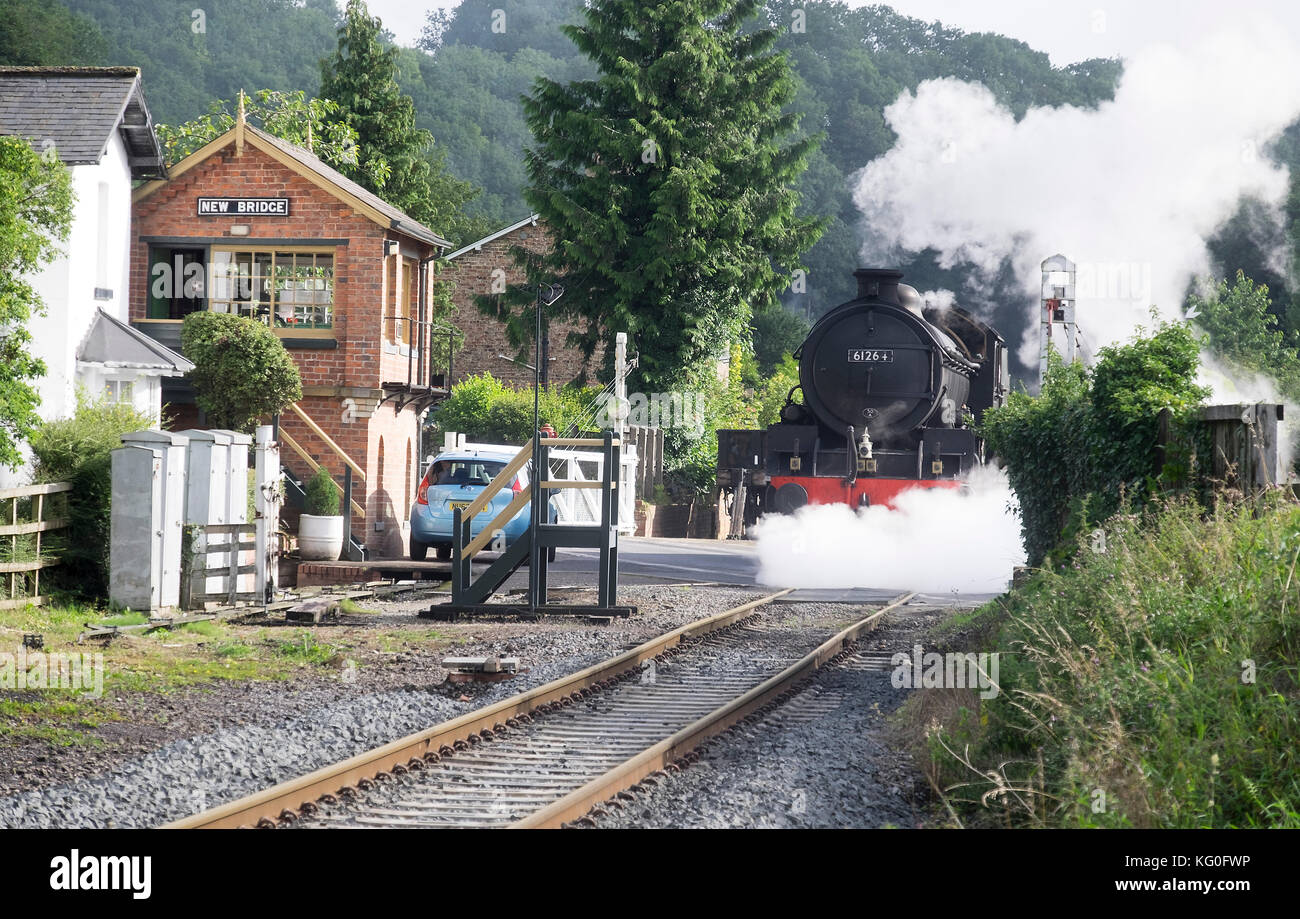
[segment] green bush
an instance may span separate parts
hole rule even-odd
[[[1160,485],[1187,481],[1194,453],[1192,416],[1207,391],[1195,385],[1199,343],[1185,324],[1160,324],[1153,334],[1126,344],[1102,349],[1092,372],[1077,364],[1065,365],[1057,354],[1050,354],[1047,378],[1038,397],[1021,390],[1011,394],[1006,405],[986,412],[980,430],[990,450],[1006,463],[1009,480],[1019,500],[1024,542],[1030,564],[1039,565],[1063,539],[1068,546],[1072,533],[1114,513],[1124,495],[1139,504]],[[1161,454],[1158,443],[1159,418],[1165,408],[1171,411],[1174,450]]]
[[[45,544],[59,554],[62,563],[53,570],[55,584],[84,596],[107,597],[111,513],[111,451],[121,446],[121,435],[153,426],[157,420],[126,405],[92,401],[84,392],[78,392],[76,413],[70,418],[41,423],[29,441],[35,458],[34,481],[42,483],[67,481],[74,486],[68,497],[69,530],[53,537]]]
[[[331,475],[325,466],[321,466],[307,483],[305,488],[306,514],[314,516],[338,516],[340,503],[338,490]]]
[[[1300,656],[1300,632],[1294,627],[1300,584],[1294,573],[1300,550],[1300,507],[1275,495],[1270,502],[1219,503],[1208,513],[1187,497],[1151,504],[1145,513],[1121,513],[1104,523],[1105,541],[1084,540],[1072,563],[1059,571],[1041,570],[1023,587],[988,611],[1000,615],[998,630],[985,647],[1000,652],[999,694],[979,704],[976,737],[960,736],[961,725],[930,732],[941,741],[936,757],[959,808],[964,802],[968,820],[1041,826],[1188,827],[1300,827],[1300,682],[1295,663]]]
[[[431,413],[434,443],[440,444],[443,433],[450,431],[466,434],[468,441],[523,445],[532,435],[533,411],[533,390],[531,386],[514,388],[487,373],[468,377],[454,387],[450,396]],[[549,424],[562,435],[571,428],[592,429],[596,423],[595,400],[598,388],[572,386],[543,388],[539,398],[539,417],[542,424]]]
[[[672,490],[684,499],[708,497],[716,482],[717,434],[718,429],[753,429],[765,427],[779,420],[780,410],[792,388],[798,384],[798,364],[789,353],[785,354],[766,377],[762,376],[754,358],[739,344],[732,348],[727,380],[719,381],[711,366],[701,369],[684,388],[703,393],[702,433],[677,427],[665,431],[665,464],[666,478]]]
[[[760,374],[770,374],[804,341],[810,330],[810,326],[803,316],[786,309],[779,301],[757,307],[752,321],[754,357]]]
[[[301,379],[296,363],[272,330],[260,322],[237,315],[200,311],[187,316],[182,325],[181,343],[184,354],[196,367],[188,376],[195,389],[197,405],[207,413],[209,426],[251,433],[262,417],[277,414],[302,398]]]
[[[1294,332],[1289,334],[1282,331],[1273,310],[1267,285],[1256,285],[1240,269],[1232,286],[1224,279],[1205,297],[1194,294],[1188,299],[1189,315],[1195,315],[1195,323],[1207,333],[1209,348],[1233,366],[1270,377],[1289,400],[1300,400],[1300,340]]]

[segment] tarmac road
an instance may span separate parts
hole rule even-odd
[[[772,587],[759,584],[759,565],[754,543],[746,540],[716,540],[625,537],[619,538],[619,579],[622,584],[683,583]],[[549,581],[552,587],[594,585],[598,552],[594,549],[559,549],[556,561],[549,566]],[[797,590],[789,599],[823,602],[875,602],[891,599],[906,590],[906,585],[895,587],[885,585],[877,589],[855,589]],[[922,599],[943,605],[974,606],[993,598],[994,594],[970,594],[959,597],[920,595]],[[508,583],[511,588],[527,586],[527,568],[516,573]]]

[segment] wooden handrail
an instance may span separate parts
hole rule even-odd
[[[501,511],[463,550],[464,555],[471,557],[482,549],[492,537],[493,533],[511,519],[531,500],[530,490],[523,490],[514,497],[508,506]],[[462,515],[462,520],[471,519]]]
[[[515,474],[531,459],[532,449],[532,439],[520,448],[519,452],[492,480],[464,511],[462,519],[471,519],[486,508],[497,491],[504,487]]]
[[[314,472],[320,468],[319,464],[308,454],[303,447],[299,444],[281,427],[279,433],[280,439],[304,460]],[[353,499],[351,505],[355,514],[363,518],[366,516],[364,508]],[[333,481],[341,496],[344,489],[340,483]]]
[[[351,459],[301,408],[296,402],[289,407],[308,427],[318,437],[344,462],[363,483],[367,480],[364,470]]]
[[[51,494],[71,491],[73,487],[72,483],[64,482],[45,483],[4,489],[0,489],[0,500],[6,500],[14,498]]]

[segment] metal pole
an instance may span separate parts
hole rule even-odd
[[[343,510],[344,524],[344,536],[345,540],[344,555],[350,560],[357,560],[352,558],[352,504],[353,486],[352,471],[350,465],[344,464]]]
[[[540,359],[538,365],[540,376],[541,385],[544,387],[549,386],[549,322],[543,322],[541,334],[541,346]]]
[[[530,479],[531,496],[530,501],[532,530],[530,536],[529,608],[531,613],[535,613],[539,583],[538,575],[539,555],[538,534],[541,472],[540,463],[539,403],[541,380],[541,369],[542,292],[539,284],[535,300],[536,325],[535,344],[535,372],[532,450],[532,467]]]
[[[616,336],[615,363],[615,400],[616,415],[614,428],[621,440],[626,430],[626,421],[624,410],[627,403],[627,394],[626,379],[627,373],[626,358],[627,332],[618,332]]]
[[[449,393],[454,381],[454,330],[448,330],[448,369],[445,384],[445,388]],[[430,368],[430,373],[432,376],[432,368]]]

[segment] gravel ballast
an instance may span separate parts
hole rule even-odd
[[[367,791],[356,798],[322,807],[318,816],[300,820],[294,825],[397,826],[503,825],[529,815],[548,794],[554,799],[596,778],[608,765],[604,757],[629,757],[654,741],[649,735],[630,742],[625,732],[651,730],[655,739],[665,738],[735,696],[779,673],[823,643],[848,620],[858,621],[869,609],[835,603],[801,603],[796,606],[777,604],[761,607],[744,628],[717,633],[687,647],[684,653],[658,659],[648,686],[644,677],[600,691],[571,708],[541,715],[496,739]],[[541,763],[535,758],[539,747],[553,750]],[[486,771],[478,762],[480,754],[493,764]]]
[[[760,590],[647,586],[623,590],[623,599],[642,608],[638,616],[602,627],[571,622],[473,622],[451,653],[467,656],[498,654],[520,657],[528,672],[501,684],[446,684],[440,668],[408,660],[391,681],[363,668],[361,679],[374,680],[375,692],[344,684],[340,675],[301,691],[256,682],[220,687],[221,698],[244,701],[240,712],[255,718],[258,700],[293,698],[291,715],[272,705],[274,716],[171,739],[142,755],[131,756],[94,775],[0,797],[0,827],[148,827],[211,808],[466,713],[603,660],[671,628],[738,605],[768,593]],[[701,761],[599,822],[600,826],[916,826],[920,798],[912,765],[883,739],[884,719],[906,694],[889,686],[889,673],[844,667],[822,673],[811,688],[757,725],[713,743]],[[764,619],[783,628],[825,635],[865,614],[858,604],[807,602],[764,606]],[[888,648],[902,647],[943,612],[912,607],[896,612],[867,640]],[[414,622],[414,611],[428,603],[382,604],[383,623]]]
[[[0,827],[149,827],[210,808],[453,718],[598,662],[669,629],[765,595],[761,590],[665,587],[625,588],[623,599],[642,608],[638,616],[600,627],[569,620],[555,623],[479,622],[453,626],[461,637],[453,653],[466,656],[515,655],[529,671],[506,683],[448,685],[442,669],[431,663],[399,670],[400,689],[366,692],[344,682],[342,674],[319,677],[305,689],[264,683],[215,684],[210,691],[216,701],[239,709],[246,722],[209,732],[193,732],[191,719],[177,718],[191,728],[188,736],[170,739],[148,752],[118,761],[97,774],[0,798]],[[381,609],[381,626],[429,624],[414,614],[429,603],[409,600],[390,604],[368,604]],[[84,770],[104,760],[91,748],[58,754],[77,758]],[[363,667],[358,680],[385,681]],[[275,715],[258,719],[259,701]],[[157,706],[176,704],[159,696]]]
[[[888,668],[873,669],[859,656],[837,666],[822,668],[808,688],[755,724],[711,741],[698,761],[621,806],[612,806],[595,823],[602,828],[863,828],[920,826],[926,823],[926,794],[917,767],[888,738],[887,719],[910,691],[892,687]],[[888,615],[885,624],[863,638],[858,648],[879,655],[909,648],[916,635],[946,615],[942,610],[907,607]]]

